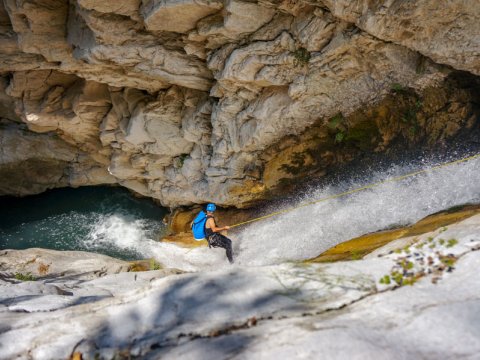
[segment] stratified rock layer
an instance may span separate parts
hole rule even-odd
[[[273,195],[284,183],[310,175],[320,176],[328,166],[351,160],[364,151],[384,151],[397,139],[413,144],[442,142],[458,134],[461,129],[474,129],[478,120],[479,31],[480,10],[473,2],[445,3],[436,1],[412,2],[325,1],[159,0],[122,0],[107,4],[88,0],[68,1],[60,0],[26,1],[5,0],[0,7],[0,110],[2,138],[10,137],[14,127],[25,143],[23,155],[15,158],[11,141],[2,146],[0,194],[34,194],[51,187],[117,183],[143,195],[159,199],[164,206],[175,207],[213,201],[226,206],[244,207]],[[457,81],[459,74],[470,79],[467,85]],[[50,175],[38,173],[42,166],[48,166]],[[42,142],[47,149],[36,150]]]

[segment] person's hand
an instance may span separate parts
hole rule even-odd
[[[225,226],[224,228],[225,230],[229,230],[231,228],[229,226]]]

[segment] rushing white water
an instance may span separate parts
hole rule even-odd
[[[480,202],[480,158],[471,161],[450,166],[431,172],[424,173],[398,182],[387,183],[374,188],[343,197],[302,208],[252,224],[231,235],[233,241],[236,266],[259,266],[314,257],[329,248],[341,242],[363,234],[395,226],[413,223],[428,215],[456,205]],[[209,249],[205,247],[190,249],[182,248],[175,245],[156,242],[145,226],[139,220],[131,222],[120,216],[112,216],[99,222],[87,240],[93,246],[99,243],[136,251],[146,258],[153,257],[165,265],[191,271],[225,266],[229,266],[223,249]],[[311,201],[391,177],[405,174],[419,169],[418,164],[417,165],[393,166],[386,172],[368,174],[353,180],[317,189],[307,196],[290,203],[287,208],[306,201]],[[428,168],[431,164],[424,164],[422,168]]]

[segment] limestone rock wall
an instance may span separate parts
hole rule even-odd
[[[471,90],[455,107],[449,99],[442,99],[444,106],[415,121],[419,136],[410,136],[402,130],[401,118],[371,115],[376,110],[388,107],[392,90],[417,94],[420,109],[433,104],[423,98],[438,92],[455,93],[449,81],[452,71],[461,70],[473,78],[480,73],[479,8],[472,2],[425,2],[308,0],[300,1],[274,0],[247,1],[235,0],[121,0],[109,3],[86,0],[2,0],[0,6],[0,134],[2,139],[0,193],[22,195],[40,192],[51,187],[117,183],[143,195],[159,199],[164,206],[174,207],[212,201],[228,206],[242,207],[264,198],[285,178],[293,178],[284,168],[298,162],[299,152],[315,149],[317,155],[299,164],[315,165],[317,170],[355,156],[355,151],[347,153],[335,140],[339,132],[349,131],[351,140],[357,124],[375,123],[374,133],[364,133],[371,138],[371,151],[382,151],[394,139],[402,136],[409,141],[425,142],[433,132],[452,137],[464,126],[475,126],[477,111]],[[330,124],[338,115],[349,120],[344,125]],[[52,169],[48,176],[40,171],[47,162]],[[365,150],[364,143],[357,139],[356,150]],[[451,112],[456,113],[454,125],[449,124]],[[361,121],[355,115],[366,110]],[[12,134],[21,138],[16,144]]]

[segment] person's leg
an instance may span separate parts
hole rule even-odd
[[[222,242],[222,247],[226,249],[226,255],[230,263],[233,263],[233,259],[232,242],[230,239],[220,234],[220,235]]]
[[[233,258],[232,243],[230,239],[218,233],[216,233],[211,236],[210,244],[214,247],[221,247],[225,249],[226,251],[226,255],[230,263],[233,263]]]

